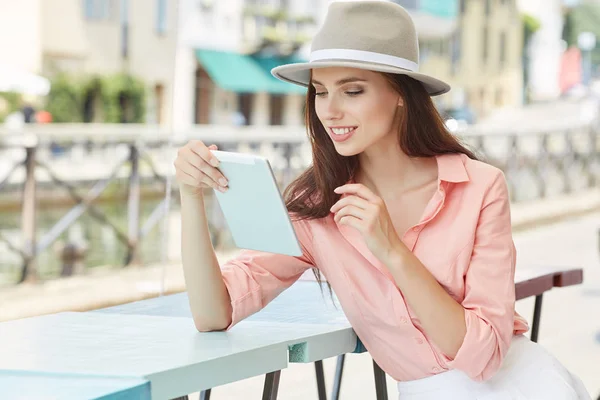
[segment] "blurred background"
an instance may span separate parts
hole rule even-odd
[[[89,309],[184,290],[179,254],[180,239],[179,200],[172,165],[177,147],[194,137],[223,150],[253,152],[267,156],[274,167],[281,190],[312,162],[304,125],[305,88],[278,81],[270,75],[271,67],[309,59],[311,38],[322,23],[331,0],[0,0],[0,321],[70,309]],[[395,0],[411,13],[419,33],[420,71],[450,82],[452,91],[434,99],[449,128],[486,161],[503,169],[509,182],[516,242],[524,264],[558,263],[586,268],[585,285],[571,290],[570,304],[598,317],[600,294],[600,190],[599,100],[600,96],[600,0]],[[563,355],[591,389],[600,391],[599,375],[585,372],[600,360],[600,326],[582,327],[593,344],[581,350],[581,357],[570,359],[566,348]],[[223,260],[237,252],[215,198],[208,194],[207,203],[214,246]],[[554,317],[558,325],[567,315]]]

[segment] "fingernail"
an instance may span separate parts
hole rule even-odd
[[[223,178],[221,178],[220,177],[219,182],[222,186],[227,186],[227,180]]]

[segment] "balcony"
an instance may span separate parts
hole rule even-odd
[[[243,44],[244,52],[250,54],[257,53],[269,49],[278,54],[286,56],[296,52],[299,48],[310,40],[315,19],[312,15],[291,15],[286,10],[278,8],[265,6],[247,6],[243,12]]]
[[[407,9],[413,19],[420,39],[424,40],[441,39],[450,37],[457,27],[459,6],[458,0],[392,0]]]

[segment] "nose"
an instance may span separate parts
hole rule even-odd
[[[322,118],[328,120],[334,120],[341,119],[343,115],[341,104],[339,99],[335,96],[331,95],[324,99],[321,99],[321,102]]]

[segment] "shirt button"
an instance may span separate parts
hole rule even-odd
[[[415,342],[416,340],[417,344],[421,344],[419,345],[423,344],[423,340],[420,338],[415,338]]]
[[[407,318],[403,317],[402,318],[401,316],[400,321],[402,324],[406,324],[407,322]]]

